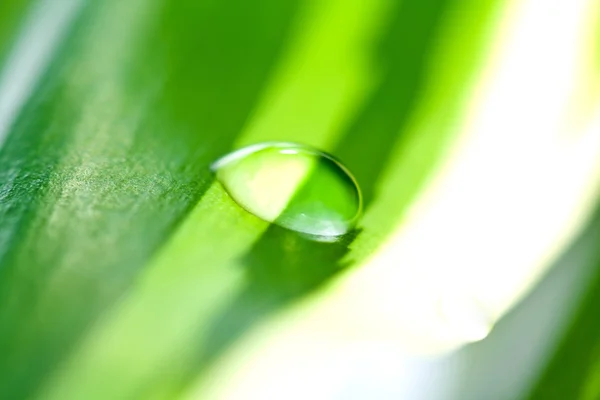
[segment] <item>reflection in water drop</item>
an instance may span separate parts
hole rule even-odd
[[[313,148],[295,143],[269,142],[249,146],[233,152],[216,161],[212,166],[217,178],[234,200],[248,211],[267,221],[321,240],[338,237],[346,233],[354,227],[361,211],[361,197],[358,185],[348,170],[338,161],[331,156]]]

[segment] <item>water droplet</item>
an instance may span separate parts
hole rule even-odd
[[[321,240],[338,237],[345,234],[354,227],[361,211],[361,195],[357,183],[348,170],[332,156],[313,148],[299,144],[283,142],[269,142],[249,146],[233,152],[217,160],[212,166],[217,178],[232,198],[246,210],[267,221]]]

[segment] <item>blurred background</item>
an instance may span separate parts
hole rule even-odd
[[[600,219],[597,209],[600,172],[600,0],[180,0],[7,0],[0,2],[0,399],[425,399],[429,400],[600,399]],[[237,204],[209,167],[223,155],[248,145],[271,141],[298,142],[332,154],[353,174],[362,192],[362,215],[353,231],[335,240],[317,241],[277,225],[277,219],[298,188],[320,178],[309,171],[288,180],[285,168],[268,167],[265,190],[252,191],[236,181],[252,204],[272,204],[260,219]]]

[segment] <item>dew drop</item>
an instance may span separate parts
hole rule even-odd
[[[262,219],[291,230],[305,234],[315,239],[325,240],[342,236],[354,227],[361,212],[361,196],[359,187],[350,172],[332,156],[311,147],[295,143],[279,142],[269,142],[249,146],[230,153],[216,161],[211,167],[217,178],[229,194],[240,206]]]

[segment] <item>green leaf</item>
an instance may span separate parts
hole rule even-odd
[[[0,6],[0,61],[4,61],[5,57],[17,35],[19,21],[22,20],[24,14],[27,7],[31,2],[27,0],[16,0],[9,2],[3,2]]]
[[[309,299],[325,304],[330,293],[334,299],[338,283],[371,260],[383,243],[390,243],[410,214],[411,207],[443,172],[447,156],[461,141],[473,102],[497,48],[488,44],[498,33],[503,2],[444,0],[409,1],[311,0],[219,1],[113,0],[98,2],[80,0],[62,3],[40,2],[28,7],[29,17],[16,19],[26,8],[25,2],[11,2],[0,32],[0,62],[37,53],[36,70],[1,69],[17,98],[0,153],[0,372],[0,397],[68,399],[173,398],[203,391],[217,362],[248,334]],[[364,194],[365,215],[357,230],[335,243],[315,242],[254,217],[232,201],[208,169],[212,161],[235,148],[268,140],[301,142],[328,151],[340,158],[356,177]],[[8,48],[21,20],[22,37],[45,37]],[[44,7],[54,10],[49,17],[39,14]],[[583,176],[593,179],[594,167]]]
[[[578,399],[596,399],[600,394],[600,343],[598,339],[600,335],[600,324],[597,317],[597,311],[600,304],[600,270],[598,263],[600,257],[594,242],[592,263],[594,272],[587,283],[582,300],[578,309],[570,319],[568,329],[562,334],[562,338],[555,351],[545,367],[529,395],[533,399],[561,399],[565,398]],[[592,227],[597,228],[599,221],[597,215],[592,222]]]
[[[18,398],[31,393],[76,343],[98,316],[116,303],[130,287],[147,262],[206,191],[212,179],[206,166],[229,148],[245,122],[281,49],[296,7],[292,2],[268,2],[255,6],[189,2],[181,5],[116,1],[109,4],[86,3],[14,125],[1,153],[3,191],[2,214],[3,223],[0,324],[5,327],[0,335],[0,348],[3,353],[0,369],[7,385],[2,394]],[[260,30],[250,29],[258,20],[248,20],[248,7],[262,21]]]

